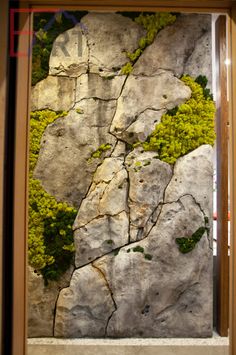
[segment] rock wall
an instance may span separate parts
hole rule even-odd
[[[37,337],[50,336],[75,338],[80,337],[207,337],[212,335],[212,191],[213,166],[212,161],[212,146],[204,145],[178,159],[174,166],[159,160],[155,152],[143,151],[142,146],[130,150],[130,145],[138,141],[144,141],[160,121],[163,114],[188,100],[192,91],[179,79],[185,72],[195,77],[200,74],[207,76],[211,86],[211,15],[178,15],[176,22],[160,31],[151,45],[146,48],[134,66],[133,72],[129,75],[121,75],[121,68],[128,61],[125,52],[133,52],[138,46],[138,42],[145,32],[142,27],[127,17],[112,13],[89,13],[81,19],[87,31],[78,26],[67,31],[68,39],[66,49],[70,55],[66,56],[58,49],[57,42],[62,40],[60,35],[55,43],[50,60],[50,75],[32,89],[32,110],[52,109],[69,111],[67,117],[58,119],[46,128],[41,144],[40,154],[34,174],[46,190],[60,201],[65,201],[78,208],[78,214],[74,223],[75,265],[59,283],[49,282],[49,286],[44,286],[42,277],[29,268],[29,336]],[[191,253],[181,254],[175,238],[190,238],[200,227],[204,228],[204,233]],[[78,38],[82,38],[82,52],[79,57],[75,49],[78,45]],[[99,148],[105,144],[109,149]]]

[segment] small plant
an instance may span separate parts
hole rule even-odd
[[[153,257],[151,254],[145,254],[144,256],[146,260],[147,260],[151,261]]]
[[[91,161],[91,159],[99,158],[97,159],[101,158],[103,152],[104,152],[111,149],[113,147],[110,144],[106,143],[107,144],[102,144],[98,149],[91,154],[91,158],[88,160]]]
[[[133,248],[133,252],[145,253],[144,252],[144,248],[140,246],[137,246]]]
[[[105,242],[110,245],[113,244],[113,240],[110,239]]]
[[[84,112],[81,108],[77,108],[76,111],[78,114],[83,114]]]
[[[187,238],[183,237],[184,238],[176,238],[176,242],[179,246],[179,248],[180,252],[185,254],[190,252],[195,248],[196,244],[200,241],[206,230],[206,227],[200,227],[193,233],[191,237]]]

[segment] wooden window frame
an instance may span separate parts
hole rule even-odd
[[[230,355],[236,355],[236,225],[236,190],[236,0],[222,0],[147,0],[68,0],[29,0],[20,2],[20,8],[29,10],[29,12],[21,12],[19,18],[19,26],[25,33],[19,36],[18,52],[27,53],[30,46],[31,36],[25,34],[30,33],[32,26],[32,17],[29,9],[56,8],[71,10],[103,10],[112,11],[116,10],[137,11],[167,11],[220,13],[227,14],[229,19],[229,40],[231,64],[230,69],[229,135],[230,147],[230,170],[231,184],[230,188],[231,194],[231,246],[230,269],[230,328]],[[28,160],[28,125],[30,94],[31,60],[29,56],[18,56],[17,61],[16,108],[14,179],[14,198],[13,231],[14,246],[13,251],[13,315],[12,344],[12,355],[27,355],[27,324],[26,297],[27,277],[26,273],[27,255],[27,202]],[[0,251],[4,253],[2,246],[2,220],[3,182],[4,168],[2,163],[0,169]],[[5,110],[0,112],[0,136],[4,142],[6,115]],[[0,89],[0,101],[4,108],[6,105],[6,89],[4,85]],[[0,78],[6,77],[6,67],[3,56],[1,56]],[[3,145],[0,141],[0,156],[2,162],[4,152]],[[4,12],[7,19],[8,15],[6,8],[2,11]],[[2,290],[0,285],[0,302]],[[3,49],[7,51],[5,42]],[[0,278],[2,274],[0,266]],[[1,0],[1,4],[6,3]]]

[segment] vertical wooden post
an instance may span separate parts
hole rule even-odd
[[[19,35],[18,50],[19,55],[17,59],[17,83],[15,137],[15,148],[14,179],[14,210],[13,221],[14,235],[13,256],[14,258],[13,273],[13,344],[12,355],[22,355],[27,353],[26,338],[27,340],[27,319],[26,315],[27,283],[26,271],[27,257],[27,238],[28,232],[27,228],[28,222],[28,195],[27,191],[28,181],[28,137],[30,82],[30,67],[31,57],[29,54],[30,42],[31,18],[30,14],[27,10],[29,7],[27,3],[22,3],[21,6],[24,10],[20,12],[19,21],[19,30],[24,32]]]
[[[6,110],[7,108],[7,56],[8,22],[8,5],[7,1],[0,1],[0,12],[1,16],[0,27],[0,49],[1,47],[0,54],[0,108],[1,106],[0,113],[0,353],[3,353],[2,335],[3,329],[2,327],[3,323],[3,267],[2,269],[3,261],[3,224],[4,194],[4,177],[5,137]]]
[[[216,22],[216,48],[217,96],[216,100],[217,108],[216,124],[217,130],[217,331],[222,336],[228,336],[229,318],[229,274],[228,241],[228,111],[227,88],[227,68],[225,62],[227,53],[226,44],[226,16],[221,15]]]
[[[230,231],[231,238],[230,243],[230,310],[229,314],[230,318],[229,328],[230,332],[230,355],[236,355],[236,239],[235,241],[236,235],[236,210],[235,206],[236,200],[236,5],[234,5],[231,11],[230,28],[230,34],[231,56],[232,60],[231,65],[231,76],[230,74],[231,82],[231,104],[230,108],[231,112],[230,117],[230,185]]]

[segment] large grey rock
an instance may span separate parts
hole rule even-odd
[[[117,137],[127,141],[127,134],[126,130],[134,123],[139,116],[147,110],[157,110],[170,109],[184,102],[191,96],[191,92],[190,88],[184,85],[183,82],[178,79],[171,73],[163,71],[163,72],[156,76],[150,77],[136,76],[130,75],[127,80],[121,95],[118,100],[117,108],[111,127],[111,132]],[[132,139],[136,132],[132,131],[128,136],[128,142],[129,140],[129,135]],[[159,116],[157,112],[157,122]],[[147,133],[150,133],[150,129],[148,129]],[[137,133],[139,133],[139,128]]]
[[[50,57],[49,66],[49,74],[53,75],[62,76],[77,77],[81,75],[82,73],[86,73],[88,69],[89,51],[85,34],[87,28],[82,28],[79,24],[74,27],[66,31],[58,36],[54,42]]]
[[[179,16],[174,24],[166,27],[158,33],[154,41],[149,47],[147,47],[137,62],[134,67],[133,74],[153,75],[157,73],[161,70],[169,70],[179,77],[184,73],[185,66],[195,49],[196,42],[199,40],[199,46],[201,42],[201,38],[206,32],[211,30],[211,15],[205,14],[183,14]],[[205,47],[203,46],[201,50],[202,52],[202,56],[209,56],[209,50],[204,54]],[[201,70],[197,73],[201,75]]]
[[[191,194],[200,206],[208,218],[212,218],[213,188],[213,148],[209,145],[203,145],[186,155],[178,159],[175,165],[173,177],[166,190],[165,197],[165,202],[172,202],[178,200],[182,195]]]
[[[142,148],[139,148],[130,153],[127,157],[125,162],[129,173],[129,201],[128,203],[130,211],[130,232],[131,240],[134,241],[141,239],[145,236],[145,226],[158,205],[164,201],[164,193],[166,188],[172,177],[172,169],[170,165],[157,159],[157,154],[154,152],[143,152]]]
[[[70,110],[73,106],[75,102],[75,95],[76,83],[74,79],[70,78],[57,77],[53,76],[50,76],[36,84],[35,88],[32,88],[31,99],[31,111],[46,109],[50,109],[55,111],[59,111],[61,110],[66,111]]]
[[[75,221],[73,228],[76,229],[86,225],[97,217],[106,215],[113,216],[117,215],[124,211],[127,211],[128,178],[126,169],[124,168],[122,159],[112,158],[106,158],[101,166],[99,166],[94,176],[93,182],[86,197],[82,202]]]
[[[195,78],[200,74],[206,76],[208,80],[208,87],[212,89],[212,35],[211,30],[209,30],[196,42],[194,50],[191,55],[188,59],[185,65],[184,69],[184,73],[186,73]]]
[[[29,266],[28,269],[28,337],[50,337],[54,335],[54,316],[56,304],[60,289],[69,285],[70,278],[73,271],[73,267],[69,268],[68,270],[58,282],[49,281],[49,284],[46,286],[42,275],[36,272],[33,268]]]
[[[191,196],[185,196],[177,202],[164,205],[157,223],[152,229],[148,237],[141,241],[121,249],[117,256],[111,254],[97,260],[93,263],[105,275],[117,306],[117,310],[112,315],[108,324],[107,331],[108,336],[115,337],[207,337],[212,335],[212,257],[206,232],[193,251],[187,254],[181,254],[175,241],[177,237],[189,237],[200,227],[205,225],[203,213]],[[134,252],[133,247],[142,247],[144,252]],[[148,253],[149,257],[145,258]]]
[[[115,146],[116,140],[108,131],[115,112],[116,102],[114,101],[105,102],[100,100],[89,99],[79,102],[79,113],[76,112],[77,106],[75,106],[75,110],[69,112],[68,116],[58,119],[52,124],[47,127],[43,136],[38,161],[34,173],[34,177],[40,180],[44,188],[57,199],[65,201],[77,207],[79,206],[91,183],[93,174],[104,156],[111,154],[112,148],[103,153],[100,159],[97,158],[90,160],[91,155],[101,144],[108,143],[112,146]]]
[[[76,252],[75,259],[75,263],[76,267],[80,267],[106,254],[107,254],[113,250],[128,244],[129,240],[129,221],[128,216],[126,212],[121,212],[120,214],[113,216],[106,215],[99,218],[93,220],[85,226],[80,228],[76,230],[74,236]]]
[[[118,99],[120,95],[126,76],[115,76],[111,78],[100,77],[98,74],[83,74],[78,78],[77,83],[76,98],[76,102],[86,98],[98,98],[104,100]]]
[[[124,64],[126,64],[128,60],[125,52],[132,52],[137,49],[139,40],[145,33],[144,29],[129,18],[115,13],[89,13],[81,19],[82,24],[86,26],[87,30],[86,35],[88,40],[89,52],[89,71],[93,73],[98,73],[102,76],[105,76],[118,73]]]
[[[62,290],[58,298],[55,322],[55,337],[62,337],[77,338],[84,337],[104,337],[106,332],[106,328],[108,320],[115,308],[113,300],[105,278],[102,273],[91,265],[88,265],[74,272],[69,287]]]

